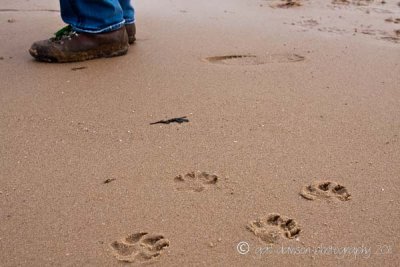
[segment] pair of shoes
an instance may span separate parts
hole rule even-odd
[[[34,43],[29,50],[30,54],[38,61],[53,62],[57,62],[61,63],[66,62],[73,62],[105,57],[111,57],[124,55],[128,52],[129,44],[135,42],[135,35],[136,31],[135,24],[131,24],[114,31],[103,33],[94,34],[74,31],[71,26],[67,26],[58,31],[53,38],[46,40],[39,41]]]

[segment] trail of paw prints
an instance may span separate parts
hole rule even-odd
[[[301,233],[301,229],[297,222],[293,219],[276,213],[271,213],[264,217],[258,218],[257,220],[249,222],[246,228],[253,233],[264,242],[269,243],[278,243],[282,237],[290,239],[296,238]]]
[[[280,54],[272,54],[258,55],[260,56],[249,54],[236,54],[217,56],[209,57],[205,58],[205,61],[215,64],[230,65],[260,65],[265,64],[282,63],[286,63],[297,62],[305,60],[305,57],[297,54],[287,53],[282,53]]]
[[[338,199],[342,201],[347,201],[351,199],[351,195],[345,187],[335,182],[327,181],[317,181],[305,187],[301,190],[300,195],[306,199],[310,200],[323,199],[330,199],[334,198]]]
[[[336,9],[337,8],[343,7],[354,8],[357,10],[359,10],[369,14],[372,12],[380,14],[389,14],[393,13],[393,5],[386,5],[386,1],[382,0],[332,0],[331,3],[332,3],[332,7]]]
[[[153,260],[160,257],[165,248],[169,246],[169,241],[161,235],[155,234],[149,234],[145,232],[140,232],[129,235],[121,240],[112,242],[110,246],[111,246],[114,255],[118,261],[127,262],[145,262]]]
[[[332,0],[332,4],[346,5],[350,5],[363,6],[367,6],[374,2],[373,0]]]
[[[400,43],[400,30],[395,30],[392,32],[385,31],[381,30],[371,29],[367,27],[368,28],[362,29],[361,28],[360,33],[367,35],[376,36],[376,39],[379,39],[395,43]],[[356,31],[358,31],[357,28]]]
[[[213,174],[209,174],[205,172],[190,172],[184,175],[179,175],[174,178],[175,186],[176,184],[176,189],[180,191],[184,191],[201,192],[212,187],[216,187],[218,182],[219,182],[219,178],[217,175]]]

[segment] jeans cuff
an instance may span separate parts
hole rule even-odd
[[[97,30],[87,29],[80,27],[75,26],[77,25],[70,24],[72,27],[74,31],[79,32],[92,33],[94,34],[108,32],[113,31],[119,29],[124,26],[124,25],[126,22],[124,19],[123,21],[107,27]]]
[[[126,25],[129,24],[133,24],[137,21],[134,19],[125,19],[125,23]]]

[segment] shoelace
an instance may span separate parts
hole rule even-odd
[[[78,34],[73,30],[73,29],[71,25],[67,25],[69,26],[66,26],[57,31],[54,35],[56,35],[52,38],[50,39],[53,41],[61,41],[61,40],[66,38],[70,38]]]

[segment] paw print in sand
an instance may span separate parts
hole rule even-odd
[[[132,234],[121,240],[112,242],[110,246],[111,246],[114,255],[119,261],[128,262],[145,262],[159,257],[164,249],[169,246],[169,241],[161,235],[151,235],[145,232],[140,232],[138,233]]]
[[[351,199],[351,194],[347,191],[346,187],[343,186],[335,182],[327,181],[317,181],[309,185],[304,187],[300,193],[300,195],[306,199],[310,200],[323,199],[327,199],[336,198],[342,201],[347,201]]]
[[[267,243],[277,243],[282,236],[287,238],[292,239],[297,237],[301,231],[301,229],[295,220],[281,215],[276,213],[272,213],[265,217],[259,218],[257,220],[249,222],[247,229],[252,232],[263,241]]]
[[[218,175],[213,174],[209,174],[205,172],[191,172],[184,175],[179,175],[174,178],[174,180],[176,185],[176,189],[182,191],[188,191],[199,192],[203,191],[208,188],[216,185],[219,179]]]

